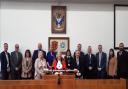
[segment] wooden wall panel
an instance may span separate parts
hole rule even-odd
[[[68,77],[69,79],[64,78],[63,80],[63,77],[62,77],[60,85],[58,84],[57,83],[57,79],[54,77],[53,79],[47,76],[48,79],[36,80],[2,80],[4,81],[0,80],[0,89],[126,89],[126,80],[106,80],[108,79],[104,80],[85,80],[87,79],[83,80],[76,80]],[[128,85],[128,82],[127,83]]]
[[[77,80],[75,85],[76,89],[126,89],[126,80],[102,80],[98,79],[100,80]]]

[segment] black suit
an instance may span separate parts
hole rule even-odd
[[[117,74],[119,78],[124,78],[128,79],[128,52],[124,50],[120,51],[117,53],[117,62],[118,60],[117,64],[118,62],[117,67]]]
[[[79,71],[81,74],[80,78],[81,77],[84,77],[85,75],[85,60],[84,56],[80,56],[79,59],[79,64],[77,64],[77,60],[78,59],[74,58],[75,62],[75,66],[74,67],[79,70]],[[76,77],[78,77],[77,75]]]
[[[46,52],[42,50],[34,50],[32,58],[32,63],[33,61],[32,66],[32,78],[34,78],[35,68],[34,67],[35,61],[38,57],[38,52],[41,51],[43,52],[45,60],[46,58]]]
[[[10,54],[7,51],[8,61],[7,61],[6,55],[4,51],[1,53],[0,58],[1,59],[1,74],[2,74],[2,79],[5,80],[9,79],[9,74],[11,72],[7,71],[8,68],[10,69]],[[9,64],[8,68],[7,68],[7,64]],[[9,63],[8,62],[9,62]]]
[[[89,54],[86,54],[85,56],[86,62],[85,60],[86,66],[85,68],[86,72],[86,77],[87,79],[91,79],[96,78],[97,74],[97,62],[96,58],[94,54],[91,54],[91,58]],[[89,71],[89,67],[92,67],[91,71],[90,69]]]
[[[65,57],[66,67],[69,69],[74,69],[75,67],[75,61],[72,56],[69,57],[65,56],[64,59]]]

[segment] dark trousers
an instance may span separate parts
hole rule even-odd
[[[22,80],[31,80],[33,78],[29,77],[31,78],[22,78]]]
[[[5,71],[1,73],[2,77],[2,80],[9,80],[9,72]]]
[[[116,76],[112,76],[108,75],[107,78],[108,79],[120,79]]]
[[[118,75],[117,73],[118,78],[121,78],[128,79],[128,72],[118,72]]]
[[[97,74],[97,78],[100,79],[106,79],[107,77],[107,72],[105,71],[98,71]]]
[[[87,71],[86,74],[86,79],[96,79],[97,77],[96,73],[97,75],[97,72],[95,71]]]
[[[21,78],[21,71],[13,71],[11,74],[12,81],[13,80],[20,80]]]

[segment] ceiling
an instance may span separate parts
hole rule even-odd
[[[35,2],[51,2],[64,3],[121,3],[128,4],[128,0],[0,0],[3,1],[24,1],[28,2],[26,1],[30,2],[32,1]]]

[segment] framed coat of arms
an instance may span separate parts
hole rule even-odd
[[[69,49],[69,44],[70,46],[69,41],[69,37],[49,37],[48,39],[48,43],[49,47],[48,45],[49,49],[51,45],[52,46],[54,51],[57,52],[61,52],[62,54],[66,54],[64,53],[68,50],[66,49]]]
[[[57,34],[66,34],[66,6],[52,6],[52,10],[51,14],[52,12],[51,19],[52,19],[51,22],[52,25],[51,28],[52,33]]]

